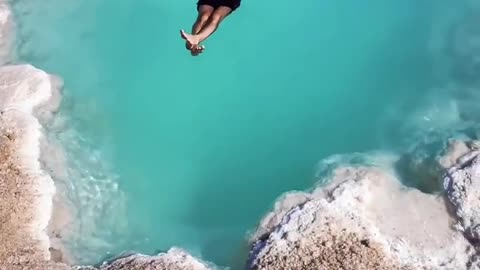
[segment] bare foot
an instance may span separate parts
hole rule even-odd
[[[193,53],[202,53],[205,48],[205,46],[201,45],[192,45],[187,42],[186,41],[186,46],[185,44],[186,49],[191,51]]]
[[[205,48],[203,45],[196,45],[194,46],[193,46],[191,50],[191,54],[194,56],[196,56],[203,52]]]
[[[186,40],[186,46],[185,44],[186,49],[191,51],[192,56],[197,56],[204,51],[205,47],[205,46],[197,44],[199,43],[199,42],[198,38],[194,35],[188,34],[183,30],[181,30],[180,33],[181,33],[181,37]]]
[[[191,50],[191,55],[194,56],[198,56],[201,52],[195,50]]]
[[[199,42],[199,40],[197,36],[196,35],[192,35],[187,33],[183,30],[181,30],[180,33],[182,38],[185,39],[187,44],[186,43],[187,48],[191,50],[194,46],[198,46]]]

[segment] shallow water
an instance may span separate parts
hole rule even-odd
[[[57,177],[75,208],[75,224],[66,242],[81,263],[95,263],[123,251],[157,252],[175,245],[222,266],[240,266],[248,233],[281,193],[291,190],[309,188],[316,182],[317,162],[333,154],[362,152],[379,149],[396,153],[415,147],[416,143],[432,143],[472,126],[471,119],[459,118],[458,105],[446,86],[466,79],[450,78],[451,59],[458,56],[445,54],[446,37],[467,3],[434,0],[422,1],[371,0],[364,2],[349,0],[307,0],[293,7],[291,1],[243,1],[242,7],[229,18],[206,44],[207,49],[201,57],[193,58],[186,51],[178,33],[179,28],[189,29],[196,14],[194,1],[162,0],[75,0],[13,1],[18,25],[17,53],[20,59],[63,77],[65,81],[64,102],[56,120],[49,128],[49,136],[61,144],[67,154],[67,174]]]

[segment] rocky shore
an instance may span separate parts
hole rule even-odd
[[[53,182],[49,175],[43,172],[39,160],[40,139],[42,135],[40,123],[34,115],[35,110],[40,109],[42,105],[54,107],[54,93],[58,88],[56,80],[51,76],[29,65],[0,66],[0,195],[2,199],[0,205],[0,237],[2,241],[0,248],[0,268],[13,269],[18,266],[33,265],[37,263],[50,260],[50,242],[46,232],[52,209],[52,197],[55,191]]]
[[[317,189],[310,193],[298,193],[284,198],[285,202],[280,202],[275,210],[262,221],[261,232],[254,241],[249,269],[453,269],[477,269],[477,238],[475,213],[480,205],[472,176],[480,168],[475,162],[478,158],[478,151],[468,148],[463,142],[455,142],[442,161],[450,160],[455,162],[445,175],[445,189],[447,196],[428,194],[401,185],[394,175],[377,168],[359,167],[339,168],[333,172],[332,184]],[[452,210],[457,212],[457,216],[451,214]],[[297,204],[290,202],[297,200]]]
[[[247,269],[459,269],[480,269],[478,258],[478,217],[479,206],[477,181],[480,180],[479,152],[474,143],[469,144],[459,141],[453,141],[444,157],[438,160],[440,167],[449,166],[438,178],[438,183],[445,191],[438,194],[428,194],[403,186],[393,173],[377,167],[340,167],[334,170],[329,184],[309,192],[289,193],[277,202],[272,212],[265,216],[251,240],[252,246]],[[2,263],[0,269],[65,269],[88,270],[143,269],[188,269],[197,270],[216,269],[216,267],[198,260],[182,250],[174,248],[167,252],[154,256],[136,254],[114,260],[98,266],[71,266],[51,260],[46,247],[32,235],[32,226],[27,226],[19,233],[19,224],[31,224],[33,215],[29,208],[34,209],[31,198],[36,198],[31,192],[31,186],[17,183],[29,183],[30,178],[15,166],[14,144],[18,138],[2,129],[2,178],[2,192],[13,190],[10,203],[2,203],[2,211],[18,214],[13,218],[1,221],[11,229],[0,231],[5,241],[0,254]],[[29,65],[16,68],[33,69]],[[22,199],[31,204],[21,204]]]

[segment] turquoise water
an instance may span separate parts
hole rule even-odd
[[[151,254],[176,245],[219,265],[239,267],[246,250],[245,240],[260,218],[284,191],[310,188],[315,182],[317,163],[330,155],[375,150],[404,151],[419,131],[420,137],[440,123],[445,126],[445,134],[452,134],[447,118],[431,110],[432,87],[442,83],[443,73],[434,67],[449,67],[438,55],[449,27],[449,20],[463,4],[452,4],[448,1],[384,0],[305,0],[300,5],[287,0],[267,1],[243,1],[241,8],[225,21],[217,33],[206,43],[206,53],[196,58],[189,56],[178,33],[179,28],[189,29],[196,15],[195,1],[161,0],[41,0],[13,1],[17,17],[19,58],[65,78],[64,101],[56,121],[50,128],[50,136],[61,144],[66,151],[68,172],[63,181],[74,209],[75,225],[66,242],[81,263],[95,263],[123,251],[138,251]],[[447,103],[451,96],[433,94],[435,98]],[[443,111],[448,116],[451,110]]]

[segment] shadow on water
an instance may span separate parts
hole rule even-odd
[[[445,148],[447,143],[440,139],[428,143],[420,144],[411,151],[401,156],[401,158],[395,163],[394,167],[403,184],[408,187],[416,188],[425,193],[433,193],[438,192],[442,189],[441,178],[443,171],[439,166],[437,158]]]

